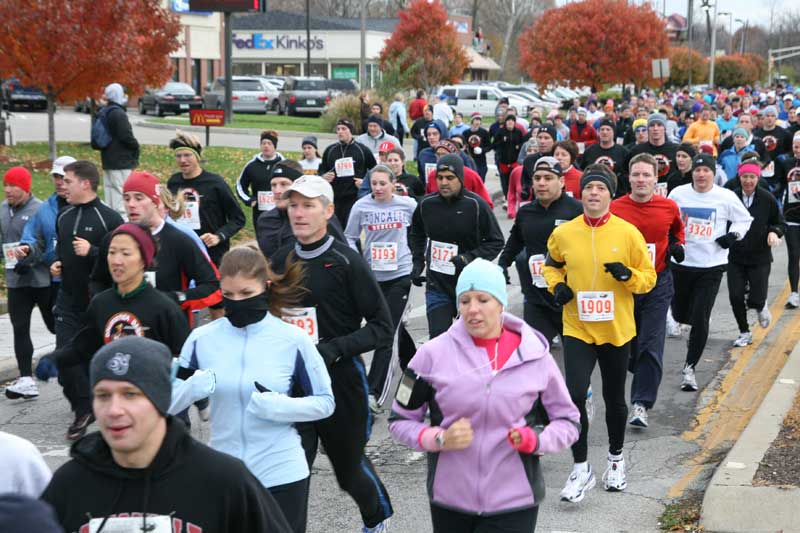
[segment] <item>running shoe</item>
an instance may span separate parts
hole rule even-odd
[[[379,406],[378,400],[376,397],[370,394],[369,397],[368,404],[369,402],[369,408],[372,413],[376,415],[380,413],[381,411],[380,404]]]
[[[88,427],[95,419],[94,414],[86,414],[84,415],[76,415],[75,419],[68,429],[66,436],[67,440],[77,440],[84,436]]]
[[[573,503],[578,503],[584,499],[586,492],[594,487],[596,483],[596,479],[590,465],[585,469],[581,468],[577,469],[574,468],[560,494],[561,500]]]
[[[686,391],[697,391],[698,389],[695,373],[694,369],[690,366],[686,365],[682,372],[683,376],[681,386],[681,390]]]
[[[667,313],[666,320],[666,328],[667,336],[674,338],[682,336],[682,330],[680,325],[673,317],[671,311]]]
[[[752,344],[752,332],[744,332],[739,334],[739,337],[733,341],[733,347],[744,347],[748,345]]]
[[[376,526],[372,528],[365,526],[362,529],[362,533],[387,533],[389,530],[389,525],[390,519],[387,519],[383,521]]]
[[[39,394],[37,386],[32,377],[28,376],[21,376],[13,383],[5,388],[5,394],[8,399],[33,399],[37,398]]]
[[[561,340],[559,336],[557,335],[553,337],[551,341],[551,346],[553,347],[562,345],[561,344]]]
[[[603,475],[604,487],[606,491],[613,492],[617,492],[624,491],[627,486],[624,458],[620,455],[612,459],[612,455],[609,455],[607,467]]]
[[[785,306],[786,308],[791,309],[795,309],[800,307],[800,294],[797,292],[792,292],[789,297]]]
[[[633,426],[644,428],[648,427],[648,415],[647,410],[643,404],[639,403],[633,403],[633,413],[628,423]]]
[[[772,317],[769,309],[767,304],[765,303],[764,307],[758,311],[758,319],[759,323],[762,328],[766,328],[770,325]]]

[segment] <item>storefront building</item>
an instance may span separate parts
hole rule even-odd
[[[168,7],[172,11],[179,14],[182,26],[182,32],[180,36],[181,48],[170,55],[173,66],[172,80],[186,83],[192,86],[198,94],[202,93],[205,86],[217,76],[223,75],[224,66],[223,61],[224,39],[222,17],[221,13],[201,13],[189,11],[189,0],[167,0]]]

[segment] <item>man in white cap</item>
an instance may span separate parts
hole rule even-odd
[[[117,211],[124,217],[125,213],[122,188],[125,181],[132,170],[138,166],[140,151],[139,144],[133,133],[131,125],[127,115],[126,108],[127,99],[122,86],[116,82],[105,87],[103,99],[107,102],[105,106],[99,110],[92,128],[91,142],[93,149],[101,151],[105,203]]]
[[[362,354],[391,343],[393,328],[388,307],[370,268],[362,256],[346,244],[335,240],[328,232],[328,222],[334,214],[333,189],[327,181],[319,176],[299,176],[281,196],[288,201],[287,213],[296,242],[283,246],[271,256],[272,269],[279,273],[286,270],[290,255],[304,266],[305,273],[303,285],[308,289],[298,309],[287,310],[287,315],[304,317],[305,330],[312,336],[329,369],[336,406],[333,415],[318,422],[297,424],[309,466],[313,464],[320,438],[341,488],[349,493],[358,506],[367,533],[385,532],[393,512],[388,494],[364,450],[371,431],[372,415],[368,407],[369,391]]]

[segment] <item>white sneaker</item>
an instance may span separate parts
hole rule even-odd
[[[387,533],[389,530],[389,525],[390,519],[387,519],[382,522],[374,527],[369,529],[366,525],[362,529],[362,533]]]
[[[793,309],[800,307],[800,294],[797,292],[792,292],[789,297],[785,306],[786,308]]]
[[[633,413],[628,423],[633,426],[645,428],[648,427],[648,415],[647,410],[643,404],[639,403],[633,403]]]
[[[744,347],[748,345],[752,344],[752,332],[743,332],[745,333],[740,333],[738,338],[733,341],[733,347]]]
[[[38,397],[39,393],[36,383],[32,377],[28,376],[21,376],[13,383],[5,388],[5,394],[8,399],[34,399]]]
[[[759,323],[762,328],[766,328],[770,325],[772,317],[771,318],[771,313],[769,309],[767,304],[765,303],[764,307],[758,311],[758,319]]]
[[[369,408],[372,413],[376,415],[380,413],[381,412],[381,408],[376,397],[370,394],[369,397],[368,404],[369,402]]]
[[[681,386],[681,390],[686,391],[697,391],[698,389],[694,369],[688,365],[684,367],[682,372],[683,376]]]
[[[561,344],[560,336],[557,335],[553,337],[551,341],[551,346],[555,347],[556,346],[560,346]]]
[[[680,324],[673,318],[671,311],[668,311],[666,318],[666,330],[667,336],[673,338],[680,337],[682,333]]]
[[[606,491],[615,492],[625,491],[627,485],[624,459],[621,455],[617,458],[613,459],[609,456],[607,467],[603,475],[604,487]]]
[[[560,494],[561,500],[573,503],[578,503],[584,499],[586,492],[594,487],[597,482],[590,464],[586,469],[581,468],[579,469],[574,468]]]

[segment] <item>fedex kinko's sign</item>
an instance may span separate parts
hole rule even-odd
[[[313,50],[322,50],[324,46],[323,38],[313,37],[308,41],[305,37],[285,35],[287,34],[267,35],[260,33],[254,33],[247,36],[234,34],[232,37],[233,44],[239,49],[265,49],[288,50],[306,50],[308,45]]]

